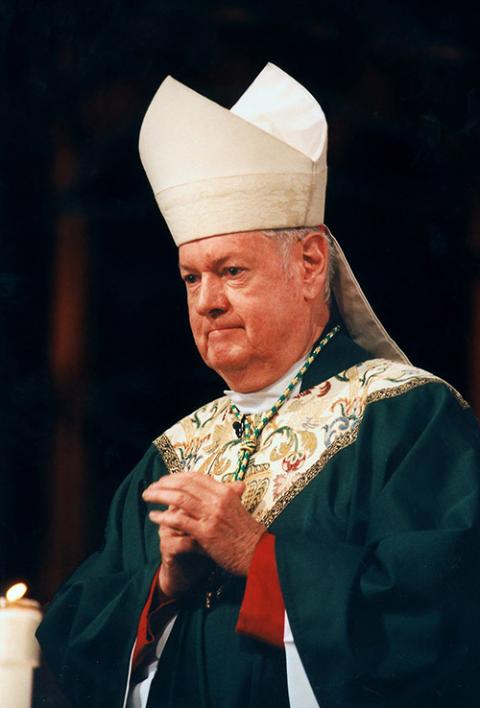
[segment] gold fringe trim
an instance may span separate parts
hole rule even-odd
[[[396,388],[382,389],[371,394],[366,399],[366,405],[373,402],[394,397],[405,393],[416,387],[431,383],[444,384],[456,399],[460,406],[464,409],[468,409],[470,406],[456,389],[447,382],[438,377],[428,376],[424,376],[413,380],[400,385]]]
[[[178,473],[183,471],[180,461],[171,443],[166,435],[162,435],[153,441],[153,442],[160,454],[166,466],[169,473]]]

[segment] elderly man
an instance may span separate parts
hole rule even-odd
[[[322,223],[326,172],[326,124],[320,107],[308,92],[277,68],[269,64],[230,112],[168,78],[159,89],[145,117],[140,142],[142,159],[161,210],[179,247],[179,268],[186,288],[191,329],[203,361],[218,372],[230,387],[223,396],[182,419],[159,437],[118,490],[111,509],[103,548],[77,571],[54,600],[39,633],[46,657],[74,706],[173,708],[341,707],[479,706],[476,669],[480,662],[479,431],[475,420],[459,393],[430,373],[412,367],[372,312],[337,243]]]

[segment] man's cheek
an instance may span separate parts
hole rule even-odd
[[[189,321],[191,330],[195,340],[201,336],[201,324],[198,319],[194,314],[190,314],[189,317]]]
[[[203,355],[206,350],[207,346],[207,339],[202,333],[199,327],[195,327],[194,323],[191,320],[190,324],[193,337],[195,344],[201,355]]]

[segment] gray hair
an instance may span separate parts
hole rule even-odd
[[[282,258],[285,271],[288,272],[292,248],[295,243],[302,240],[308,235],[318,230],[314,227],[296,227],[294,228],[286,228],[262,230],[262,234],[276,241],[278,244]],[[328,246],[328,266],[327,277],[325,282],[324,297],[325,303],[329,304],[331,300],[331,289],[336,272],[336,254],[332,240],[328,232],[322,233],[322,237],[326,239]]]

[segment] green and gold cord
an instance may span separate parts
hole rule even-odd
[[[243,480],[246,474],[251,456],[255,453],[257,446],[259,437],[264,428],[277,413],[282,406],[289,397],[292,391],[318,355],[337,333],[341,325],[337,325],[327,333],[309,355],[302,366],[284,391],[270,409],[262,417],[258,426],[252,429],[251,424],[245,416],[242,426],[244,430],[244,435],[240,445],[239,458],[239,463],[234,476],[234,480]],[[232,402],[230,406],[230,411],[240,423],[243,417],[236,405]]]

